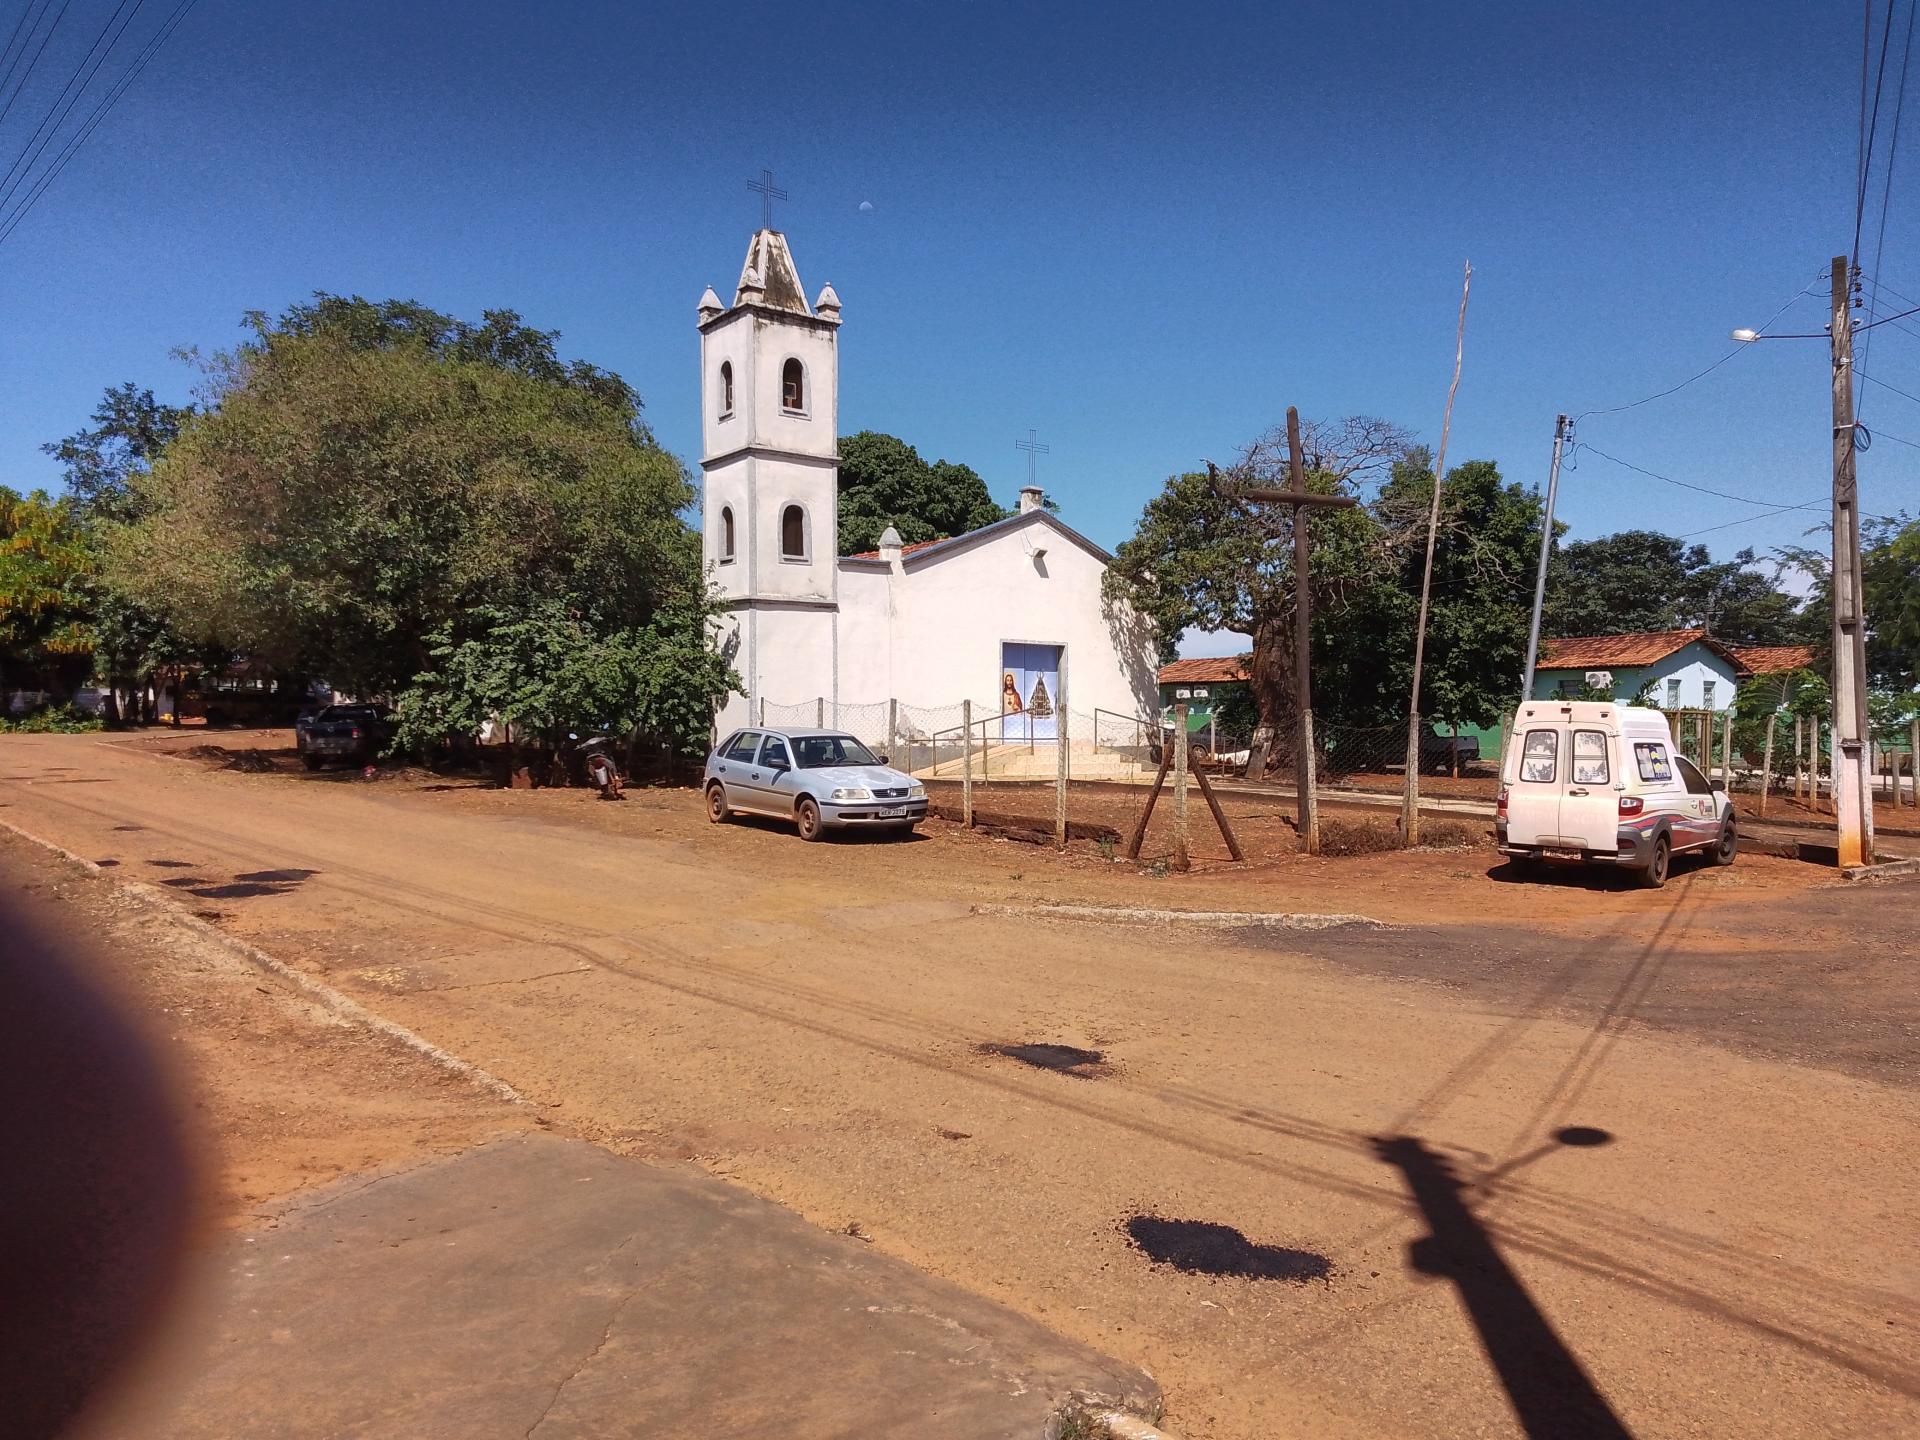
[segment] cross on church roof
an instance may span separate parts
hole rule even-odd
[[[1037,441],[1037,430],[1030,429],[1025,439],[1015,440],[1016,448],[1028,452],[1029,487],[1036,484],[1036,458],[1038,454],[1050,453],[1050,445]]]
[[[776,199],[785,200],[789,198],[788,192],[774,185],[773,171],[763,166],[759,181],[751,180],[747,181],[747,188],[762,195],[763,202],[763,229],[774,229],[773,203]]]

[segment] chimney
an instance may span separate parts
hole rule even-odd
[[[879,538],[877,547],[880,558],[894,568],[898,569],[901,563],[903,548],[902,538],[896,528],[890,524]]]
[[[1039,486],[1030,486],[1022,487],[1019,493],[1018,513],[1024,514],[1044,508],[1044,490]]]

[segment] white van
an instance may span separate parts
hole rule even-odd
[[[1647,887],[1663,886],[1674,854],[1705,851],[1719,865],[1732,864],[1737,852],[1736,818],[1729,796],[1674,748],[1666,718],[1660,711],[1605,702],[1535,701],[1521,705],[1514,718],[1503,764],[1496,820],[1498,846],[1522,870],[1539,861],[1561,859],[1629,867]]]

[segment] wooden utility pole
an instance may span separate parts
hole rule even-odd
[[[1833,433],[1832,559],[1834,753],[1831,761],[1839,864],[1843,868],[1873,863],[1873,808],[1867,716],[1859,517],[1857,500],[1849,264],[1845,255],[1832,258],[1831,324]]]
[[[1058,694],[1055,698],[1056,760],[1055,838],[1057,849],[1066,850],[1068,839],[1068,786],[1070,771],[1069,748],[1069,714],[1067,706],[1067,661],[1063,651],[1060,659],[1057,680]]]
[[[1459,381],[1464,348],[1464,325],[1470,288],[1471,264],[1466,264],[1457,330],[1456,362],[1444,412],[1441,439],[1435,466],[1410,695],[1401,828],[1403,846],[1412,847],[1418,843],[1418,781],[1421,732],[1420,695],[1433,565],[1451,414]]]
[[[973,798],[973,756],[971,740],[972,718],[972,705],[970,700],[962,700],[963,718],[963,824],[970,829],[974,823]],[[935,758],[937,769],[937,752]]]
[[[1351,508],[1357,503],[1354,497],[1311,493],[1306,487],[1303,453],[1297,407],[1288,406],[1289,487],[1285,489],[1246,489],[1236,492],[1241,499],[1290,505],[1294,556],[1295,619],[1294,690],[1296,709],[1296,776],[1298,819],[1305,849],[1310,855],[1319,853],[1319,840],[1311,679],[1311,618],[1308,515],[1312,507]]]
[[[1769,713],[1766,725],[1758,815],[1764,818],[1766,814],[1771,783],[1777,713]]]

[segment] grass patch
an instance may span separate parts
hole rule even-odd
[[[1423,821],[1421,828],[1421,848],[1446,849],[1473,849],[1482,843],[1486,835],[1485,826],[1456,820]]]
[[[101,719],[71,705],[47,706],[18,718],[0,717],[0,733],[33,734],[64,734],[100,732],[104,727]]]

